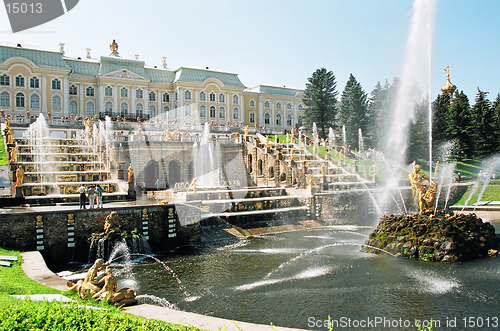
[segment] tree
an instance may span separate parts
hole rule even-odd
[[[368,134],[372,137],[371,147],[382,149],[384,140],[387,135],[387,129],[388,131],[387,119],[389,118],[393,102],[395,90],[393,87],[398,82],[396,78],[392,87],[387,81],[382,87],[379,81],[371,93],[368,107],[370,115],[372,119],[369,124]]]
[[[429,139],[428,102],[429,101],[425,100],[415,106],[415,114],[414,116],[415,120],[410,124],[409,129],[409,142],[407,154],[407,163],[410,163],[416,160],[421,159],[427,159],[429,154]]]
[[[478,92],[476,96],[475,103],[472,109],[472,118],[473,128],[472,135],[475,140],[475,151],[474,155],[478,157],[483,157],[493,153],[495,151],[496,145],[494,140],[495,136],[494,131],[494,118],[491,103],[486,97],[489,92],[483,92],[478,87]]]
[[[359,82],[357,82],[354,76],[351,73],[349,79],[342,94],[342,99],[339,111],[339,120],[341,125],[345,125],[346,129],[346,145],[350,145],[355,148],[359,148],[358,130],[361,128],[363,132],[367,133],[370,120],[370,116],[368,106],[368,96],[363,90]]]
[[[468,98],[462,90],[459,94],[457,90],[450,104],[445,126],[443,128],[443,132],[447,139],[454,142],[454,156],[459,159],[472,157],[474,149],[474,141],[471,135],[472,130],[471,115],[471,110]]]
[[[304,113],[304,120],[307,127],[312,129],[312,123],[315,122],[319,130],[320,137],[325,138],[328,136],[328,127],[336,128],[336,123],[337,109],[336,105],[337,101],[336,97],[338,93],[336,90],[336,84],[335,77],[332,71],[328,71],[324,68],[316,70],[308,80],[303,96],[303,102],[305,106]]]
[[[446,134],[446,131],[448,123],[449,111],[451,95],[447,93],[443,93],[438,95],[435,100],[432,104],[433,115],[432,122],[432,138],[434,146],[438,146],[443,143],[449,140]]]
[[[495,100],[492,105],[492,108],[494,119],[495,141],[497,146],[496,152],[500,152],[500,94],[497,94],[497,96]]]

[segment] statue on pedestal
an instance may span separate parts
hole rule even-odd
[[[17,170],[16,171],[16,187],[21,187],[23,183],[23,179],[24,173],[25,172],[22,166],[18,166]]]
[[[435,197],[437,189],[437,183],[426,175],[420,172],[421,166],[415,163],[414,170],[408,176],[412,189],[413,196],[419,208],[421,214],[434,212]]]
[[[128,174],[128,181],[126,182],[131,183],[133,184],[134,182],[134,171],[132,165],[132,164],[131,162],[127,170]]]

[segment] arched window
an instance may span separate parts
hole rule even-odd
[[[276,125],[281,126],[282,124],[282,118],[281,114],[277,114],[276,117]]]
[[[292,104],[290,103],[287,104],[287,109],[290,110],[292,109]]]
[[[238,120],[239,118],[239,110],[236,106],[234,109],[233,107],[233,120]]]
[[[225,95],[221,93],[220,95],[219,93],[219,102],[221,103],[225,102]]]
[[[202,101],[206,101],[206,93],[204,92],[200,92],[199,97],[201,102]]]
[[[78,106],[76,101],[72,100],[71,102],[70,100],[69,107],[69,113],[72,114],[76,114],[74,115],[78,114]]]
[[[234,104],[238,104],[239,102],[239,100],[238,95],[233,95],[233,102]]]
[[[154,101],[152,102],[156,101],[156,96],[155,92],[151,91],[149,94],[149,101]]]
[[[219,109],[219,118],[224,119],[226,117],[226,113],[225,108],[221,106]]]
[[[251,107],[255,107],[255,102],[252,98],[252,100],[250,100],[249,105]]]
[[[126,98],[127,96],[128,98],[128,89],[124,87],[120,89],[120,97]]]
[[[94,103],[92,102],[87,102],[86,105],[86,115],[89,116],[94,116],[95,112],[95,110]]]
[[[276,106],[277,109],[281,109],[282,108],[282,104],[281,103],[277,103]]]
[[[86,90],[86,96],[91,97],[95,96],[95,92],[94,88],[90,86],[91,87],[87,87]]]
[[[270,124],[270,115],[269,113],[265,113],[264,118],[264,123],[266,124]]]
[[[61,110],[61,98],[58,96],[53,96],[52,99],[52,109],[57,110]]]
[[[264,104],[264,107],[269,108],[270,106],[270,104],[267,100]]]
[[[255,124],[256,122],[256,113],[253,111],[252,110],[249,114],[249,121],[251,124]]]
[[[69,95],[77,95],[78,89],[78,87],[77,86],[72,84],[71,86],[70,84],[69,91]]]
[[[136,92],[136,98],[138,98],[142,99],[143,97],[143,90],[141,89],[137,89]]]
[[[9,93],[5,92],[2,92],[0,95],[0,106],[10,107],[10,97]]]
[[[187,90],[184,92],[184,99],[187,100],[191,100],[191,91]]]
[[[35,109],[40,108],[40,99],[38,95],[36,94],[34,94],[30,96],[30,108],[31,108]]]
[[[163,108],[163,112],[166,113],[168,113],[170,109],[169,106],[165,105]]]
[[[163,102],[170,102],[170,100],[169,93],[164,93],[163,96]]]
[[[108,101],[108,102],[105,103],[105,107],[104,108],[106,116],[108,114],[112,114],[112,111],[113,107],[112,103]]]
[[[211,118],[215,118],[216,116],[216,110],[215,106],[210,106],[209,110],[210,112],[210,116]]]
[[[214,92],[211,92],[209,95],[209,101],[211,102],[215,102],[216,100],[216,96]]]
[[[301,104],[298,105],[298,110],[303,110],[303,105]]]
[[[192,108],[190,104],[186,104],[184,107],[184,116],[187,117],[191,116],[191,114]]]
[[[289,115],[291,114],[287,115],[287,124],[288,126],[292,126],[293,124],[293,120],[291,115]]]
[[[150,105],[149,108],[149,114],[150,118],[152,118],[156,117],[156,107],[154,105]]]
[[[137,117],[142,117],[143,115],[143,105],[141,103],[137,103],[139,104],[136,104],[136,110],[135,112]]]
[[[123,102],[120,107],[120,117],[124,117],[126,118],[128,114],[128,104],[124,102]]]
[[[200,108],[199,116],[203,118],[207,117],[206,116],[206,109],[205,105],[201,105]]]

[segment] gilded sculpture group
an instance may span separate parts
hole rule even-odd
[[[408,176],[412,189],[413,196],[418,205],[421,214],[431,213],[434,212],[435,199],[437,188],[437,183],[426,175],[420,172],[421,166],[415,163],[414,167],[414,171],[409,174]]]

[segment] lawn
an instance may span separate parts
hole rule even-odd
[[[0,255],[18,256],[18,261],[13,262],[11,267],[0,267],[0,331],[7,330],[50,330],[54,331],[59,330],[129,330],[202,331],[195,327],[188,327],[135,316],[130,314],[122,313],[120,309],[101,302],[83,300],[74,293],[58,291],[42,285],[28,278],[22,270],[20,251],[7,250],[0,247]],[[16,294],[24,295],[33,294],[62,294],[75,300],[75,303],[64,305],[60,302],[40,302],[22,301],[9,296]],[[84,308],[88,305],[96,306],[103,309],[97,310]]]
[[[6,165],[8,164],[7,159],[6,153],[5,146],[4,142],[3,137],[4,136],[0,135],[0,166]]]

